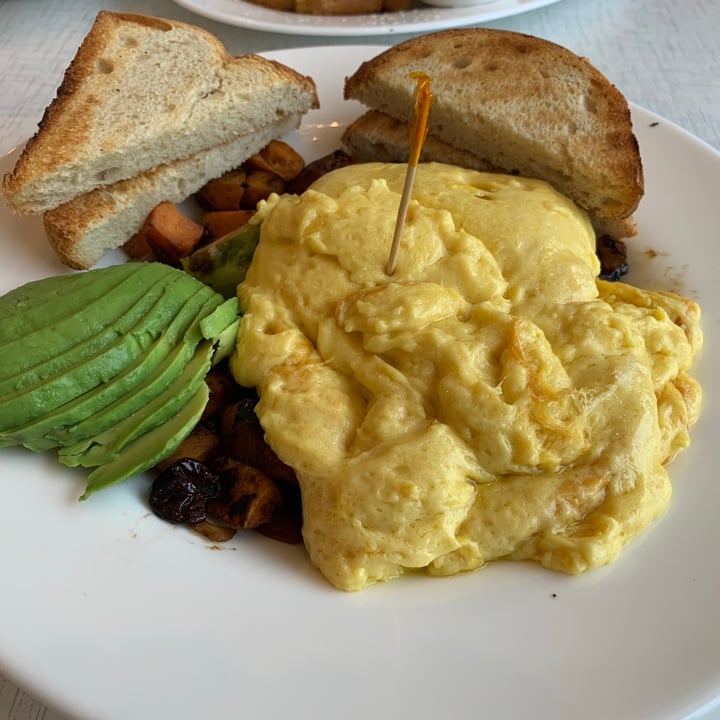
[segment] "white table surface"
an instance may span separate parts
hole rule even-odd
[[[720,149],[720,0],[565,0],[543,8],[486,24],[545,37],[589,58],[632,101],[682,127],[716,149]],[[289,35],[257,32],[221,24],[190,13],[169,0],[75,0],[55,3],[47,0],[0,0],[0,156],[32,134],[46,105],[51,101],[67,65],[99,9],[140,12],[196,23],[216,34],[233,54],[322,45],[395,44],[411,35],[385,35],[344,38]],[[0,670],[0,720],[59,720],[62,716],[20,690]],[[720,706],[692,718],[720,720]]]

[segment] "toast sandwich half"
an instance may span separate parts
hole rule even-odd
[[[315,82],[284,65],[253,54],[230,56],[217,38],[201,28],[181,22],[141,15],[100,11],[68,68],[54,100],[47,108],[35,134],[26,145],[12,171],[3,177],[3,194],[10,210],[17,214],[43,214],[48,238],[66,265],[81,269],[93,266],[106,250],[118,247],[141,227],[148,210],[163,200],[182,201],[209,180],[237,166],[269,142],[297,129],[304,114],[319,106]]]
[[[410,75],[416,71],[430,75],[433,98],[428,123],[428,134],[421,159],[442,161],[483,170],[516,174],[546,180],[588,212],[598,233],[627,238],[636,232],[632,216],[644,192],[643,169],[628,103],[620,91],[590,63],[569,50],[543,39],[504,30],[474,28],[442,31],[421,36],[396,45],[360,66],[345,82],[344,96],[367,105],[369,112],[347,128],[343,136],[344,147],[355,160],[407,161],[416,82]]]

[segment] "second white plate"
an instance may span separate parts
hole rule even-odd
[[[412,10],[390,13],[335,16],[306,15],[272,10],[244,0],[174,0],[176,4],[199,15],[224,23],[254,30],[297,35],[324,36],[359,36],[431,31],[489,21],[522,13],[558,2],[560,0],[485,0],[466,7],[434,7],[420,3]]]

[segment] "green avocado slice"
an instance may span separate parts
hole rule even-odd
[[[176,338],[171,335],[160,339],[166,346],[167,350],[165,358],[147,378],[145,382],[137,384],[104,412],[87,414],[85,420],[71,427],[51,432],[47,435],[55,441],[54,445],[75,446],[66,453],[75,454],[81,452],[102,433],[111,429],[115,432],[124,419],[146,414],[149,405],[162,395],[167,396],[167,389],[183,371],[193,358],[199,339],[193,341],[191,328],[201,323],[207,308],[203,308],[193,316],[192,323],[185,325],[185,338]]]
[[[108,464],[118,459],[127,446],[144,434],[159,427],[175,416],[197,391],[210,368],[213,349],[211,342],[205,341],[195,349],[194,355],[163,393],[145,405],[141,411],[131,414],[121,422],[102,433],[97,434],[90,440],[60,450],[59,457],[62,463],[69,466],[95,467]]]
[[[37,452],[44,451],[56,446],[73,444],[105,430],[141,408],[149,400],[160,394],[171,380],[193,356],[194,346],[182,338],[191,326],[198,322],[214,299],[208,298],[206,293],[196,292],[185,304],[160,336],[121,373],[107,383],[103,383],[47,414],[29,423],[8,431],[17,443]]]
[[[22,388],[0,399],[0,430],[4,431],[43,416],[102,384],[109,382],[126,368],[152,344],[178,309],[173,302],[168,302],[168,294],[160,293],[156,298],[150,291],[147,296],[152,298],[150,308],[144,300],[136,304],[140,317],[131,309],[125,316],[127,324],[121,320],[112,332],[113,341],[104,345],[105,337],[101,338],[99,351],[89,358],[83,357],[73,365],[58,371],[52,376],[34,384],[31,388]],[[183,304],[188,299],[186,291],[191,295],[213,294],[208,288],[187,286],[183,283],[179,288],[173,287],[173,297],[181,297]],[[96,338],[89,338],[85,343],[93,348]]]
[[[21,442],[35,451],[59,446],[60,461],[68,465],[94,467],[84,497],[150,467],[173,451],[199,421],[210,393],[204,379],[210,367],[232,351],[239,322],[236,297],[228,300],[181,270],[154,263],[131,263],[31,283],[0,298],[0,337],[6,341],[0,351],[22,347],[25,373],[6,369],[14,363],[3,351],[4,364],[0,367],[0,387],[13,387],[11,393],[0,394],[0,448]],[[23,375],[25,387],[3,384]],[[23,325],[17,315],[33,318],[24,323],[24,336],[17,333]],[[103,293],[87,278],[102,280]],[[53,356],[65,354],[64,365]],[[1,428],[17,430],[16,437]],[[69,339],[62,336],[77,332]],[[23,343],[29,336],[34,342]]]
[[[176,282],[171,276],[167,276],[163,281],[157,282],[125,312],[92,337],[83,338],[82,342],[68,347],[63,351],[41,360],[18,371],[13,374],[0,379],[0,396],[5,401],[11,396],[16,396],[29,392],[35,387],[45,385],[71,367],[90,359],[135,328],[143,323],[153,306],[165,304],[163,296],[166,291],[172,291]],[[24,357],[30,357],[29,349]]]
[[[41,442],[52,443],[51,447],[77,448],[78,452],[87,447],[101,434],[117,426],[128,417],[140,412],[151,402],[162,395],[193,357],[196,349],[187,343],[180,343],[171,348],[163,361],[147,379],[101,412],[87,415],[83,421],[72,426],[50,431],[42,438]]]
[[[148,270],[140,267],[141,263],[127,263],[122,265],[123,271],[103,272],[96,270],[56,276],[29,282],[8,292],[0,298],[0,344],[4,344],[28,332],[28,322],[35,326],[52,323],[82,309],[93,300],[103,296],[114,287],[122,283],[133,274],[140,272],[147,274]]]
[[[99,295],[96,288],[90,285],[80,292],[65,296],[62,302],[57,302],[49,309],[44,307],[19,309],[16,316],[2,320],[0,335],[8,335],[6,327],[22,322],[22,332],[0,346],[0,353],[4,358],[14,357],[12,374],[58,355],[70,348],[79,347],[127,312],[157,283],[188,278],[178,270],[155,263],[146,263],[150,271],[138,270],[130,274],[123,273],[119,282],[108,282],[114,280],[110,267],[86,272],[95,275],[103,292]],[[64,276],[73,286],[78,275]],[[4,379],[9,373],[10,365],[0,375]]]
[[[240,318],[236,316],[236,320],[219,334],[217,338],[215,353],[213,360],[213,365],[223,359],[231,355],[236,346],[238,333],[240,325]]]
[[[115,401],[93,412],[85,405],[80,416],[86,418],[70,426],[55,422],[56,429],[46,430],[48,437],[54,439],[56,444],[66,446],[80,442],[115,425],[126,417],[141,410],[147,403],[164,392],[173,379],[191,359],[195,351],[195,347],[186,334],[207,309],[208,300],[198,309],[197,297],[187,303],[173,321],[137,365],[111,383],[98,389],[98,394],[110,395]],[[92,395],[86,399],[93,400]],[[80,401],[85,402],[84,396]]]
[[[79,499],[84,500],[97,491],[118,483],[155,465],[174,451],[197,424],[201,417],[209,397],[209,387],[203,382],[191,399],[181,409],[176,415],[163,425],[143,435],[129,446],[123,454],[113,461],[97,468],[90,473],[86,489]]]
[[[256,224],[247,224],[208,244],[203,246],[181,260],[183,269],[215,290],[226,298],[236,297],[237,286],[244,280],[260,238],[260,226]]]

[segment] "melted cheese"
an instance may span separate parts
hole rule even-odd
[[[702,343],[697,305],[680,297],[599,281],[593,231],[584,212],[543,182],[475,172],[438,164],[419,165],[395,273],[388,278],[385,267],[406,168],[400,165],[368,164],[338,170],[322,178],[301,196],[276,197],[262,209],[261,241],[239,295],[244,314],[231,369],[240,384],[257,387],[261,398],[257,412],[271,446],[297,473],[302,491],[305,541],[312,562],[338,589],[357,590],[415,567],[440,576],[470,570],[499,559],[533,559],[554,570],[577,574],[614,560],[625,543],[661,513],[671,496],[665,465],[688,441],[688,429],[697,416],[701,390],[687,372]]]

